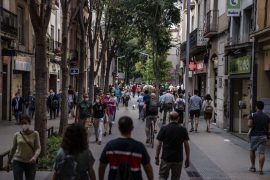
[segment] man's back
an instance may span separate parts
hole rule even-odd
[[[122,163],[126,163],[130,166],[134,179],[142,180],[141,169],[140,170],[141,164],[144,165],[149,164],[150,160],[150,158],[143,144],[131,138],[116,138],[118,139],[111,140],[105,147],[103,151],[101,156],[100,161],[101,162],[105,164],[110,164],[110,170],[108,178],[110,180],[115,180],[118,166]]]
[[[190,100],[190,109],[193,110],[200,110],[201,109],[202,101],[200,97],[196,95],[195,95],[191,97]]]
[[[163,98],[163,103],[166,104],[173,103],[174,99],[173,95],[169,93],[166,93]]]
[[[158,140],[163,142],[163,148],[162,155],[162,159],[167,162],[179,162],[183,161],[183,142],[187,140],[189,140],[188,134],[186,129],[178,124],[177,122],[172,122],[167,125],[162,127],[157,137]]]
[[[253,114],[251,118],[253,121],[253,127],[251,132],[251,136],[266,136],[268,131],[268,124],[270,123],[270,119],[266,114],[261,111],[254,113]]]

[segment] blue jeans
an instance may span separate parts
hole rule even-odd
[[[25,180],[35,180],[36,168],[36,164],[26,163],[14,160],[13,163],[13,170],[14,180],[23,180],[23,174],[25,174]]]

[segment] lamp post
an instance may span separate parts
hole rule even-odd
[[[190,34],[189,36],[190,30],[190,0],[187,0],[187,20],[186,37],[186,61],[185,78],[185,100],[186,104],[185,109],[185,123],[186,129],[188,129],[189,109],[188,110],[189,106],[188,99],[189,99],[188,95],[189,89],[189,81],[188,83],[189,77],[189,60],[190,56],[189,54],[190,48],[189,50],[190,42]]]
[[[146,53],[142,52],[138,52],[141,54],[145,56],[147,56],[147,62],[149,59],[150,55]],[[147,80],[147,85],[149,83],[148,80],[148,73],[146,78]]]

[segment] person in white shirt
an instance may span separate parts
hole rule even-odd
[[[202,109],[204,113],[204,117],[207,125],[206,132],[210,133],[210,121],[212,118],[212,117],[214,110],[214,104],[212,99],[210,95],[211,94],[207,94],[205,97],[205,100],[203,102]]]
[[[162,99],[162,104],[164,113],[163,116],[163,124],[166,124],[167,112],[171,112],[173,110],[174,98],[174,97],[170,92],[169,90],[164,96]]]

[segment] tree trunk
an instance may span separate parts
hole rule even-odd
[[[107,64],[105,72],[105,79],[104,92],[108,92],[109,90],[109,83],[110,71],[112,59],[113,56],[111,54],[113,53],[109,53],[109,52],[108,50],[107,57]]]
[[[94,47],[90,47],[90,65],[89,69],[90,67],[89,76],[89,101],[92,102],[94,101],[94,79],[95,81],[94,74],[95,74],[94,71]]]
[[[46,149],[47,141],[47,107],[46,107],[48,83],[48,68],[46,56],[46,35],[45,33],[43,34],[36,34],[36,46],[35,53],[36,57],[35,62],[35,68],[36,90],[36,102],[35,123],[35,128],[39,133],[40,137],[41,149],[41,156],[43,156],[47,154],[47,147]]]
[[[68,71],[67,54],[68,38],[68,4],[67,0],[62,0],[61,3],[63,20],[62,23],[62,42],[61,51],[62,53],[61,58],[62,82],[62,94],[61,109],[61,113],[59,131],[59,135],[63,136],[64,133],[68,123],[68,80],[69,76]]]
[[[36,93],[36,101],[35,124],[35,130],[39,131],[41,147],[41,152],[40,156],[42,157],[47,154],[47,109],[46,105],[48,85],[48,64],[46,50],[47,49],[46,36],[48,26],[51,14],[52,2],[51,0],[41,0],[40,4],[38,7],[35,0],[29,0],[29,12],[35,35],[35,42],[36,46],[35,51],[35,77],[36,85],[35,83]]]
[[[107,58],[103,57],[101,67],[101,74],[103,78],[101,78],[100,84],[100,88],[103,90],[105,90],[105,71],[107,67],[106,59]],[[107,92],[105,91],[104,91],[105,93]]]

